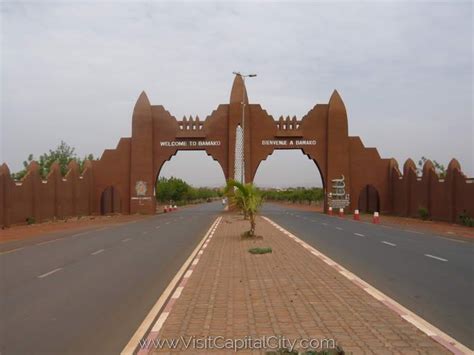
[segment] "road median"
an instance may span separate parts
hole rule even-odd
[[[317,351],[330,348],[335,355],[341,349],[348,353],[419,353],[440,354],[454,352],[462,353],[461,349],[444,338],[437,339],[419,324],[410,314],[403,318],[389,305],[383,302],[383,295],[373,290],[371,294],[355,281],[356,277],[346,270],[338,270],[334,262],[269,220],[259,217],[256,230],[258,238],[242,237],[243,232],[248,229],[248,221],[243,221],[241,216],[230,214],[223,217],[211,240],[206,241],[201,250],[199,262],[194,264],[193,272],[171,307],[165,319],[158,318],[159,326],[154,336],[141,343],[141,353],[157,353],[175,351],[194,353],[222,352],[238,350],[242,353],[264,353],[268,351],[296,350]],[[262,252],[250,253],[249,249],[256,249]]]

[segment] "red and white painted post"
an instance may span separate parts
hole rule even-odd
[[[357,208],[354,212],[354,217],[353,215],[354,220],[358,221],[360,220],[360,216],[359,211]]]
[[[344,210],[345,209],[341,208],[339,210],[339,217],[344,217]]]
[[[379,224],[379,212],[374,212],[373,219],[373,223],[375,224]]]
[[[332,207],[329,206],[328,209],[328,215],[332,215],[333,213]]]

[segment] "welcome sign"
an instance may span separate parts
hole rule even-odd
[[[264,146],[309,146],[316,145],[316,140],[310,140],[290,139],[280,139],[278,140],[262,140],[261,143]]]

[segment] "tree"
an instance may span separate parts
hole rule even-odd
[[[432,160],[433,165],[435,169],[435,171],[439,178],[445,178],[446,176],[446,169],[444,165],[437,162],[436,160]],[[422,156],[418,162],[417,175],[421,176],[422,175],[423,167],[426,161],[430,160],[424,156]]]
[[[78,158],[75,153],[75,149],[63,141],[58,145],[55,149],[41,155],[38,161],[40,177],[46,178],[50,171],[53,163],[57,161],[59,164],[61,173],[64,177],[68,170],[68,164],[73,160],[77,161],[80,168],[82,170],[86,160],[93,160],[94,158],[92,154],[87,155],[82,159]],[[25,162],[23,162],[24,169],[16,173],[12,174],[13,179],[21,180],[27,173],[27,169],[30,163],[35,160],[33,154],[30,154]]]
[[[250,230],[246,233],[250,236],[254,236],[255,234],[256,223],[255,218],[262,203],[262,198],[259,192],[252,183],[242,184],[234,180],[228,180],[225,190],[227,192],[231,191],[231,189],[235,188],[234,194],[232,198],[234,203],[244,214],[244,218],[248,216],[250,224]]]
[[[162,203],[168,203],[171,201],[178,203],[185,203],[193,201],[204,201],[209,198],[218,196],[218,190],[204,187],[198,188],[193,187],[181,179],[173,177],[168,178],[162,177],[156,181],[156,199]]]

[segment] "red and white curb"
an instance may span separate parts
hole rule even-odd
[[[212,238],[222,218],[218,217],[213,223],[197,247],[183,265],[155,305],[152,309],[147,317],[127,345],[121,352],[122,355],[137,354],[147,354],[154,349],[140,348],[140,343],[152,344],[157,338],[159,333],[170,313],[174,305],[181,295],[185,286],[192,274],[196,266],[199,262],[204,250]],[[144,335],[150,330],[146,336]],[[173,292],[170,298],[171,291]],[[149,321],[146,319],[152,319]]]
[[[264,219],[281,232],[292,239],[304,248],[327,264],[335,269],[342,275],[352,282],[360,287],[370,295],[388,307],[404,319],[450,351],[455,354],[474,354],[474,352],[464,345],[406,308],[377,289],[361,279],[316,249],[300,239],[270,219],[263,216]]]

